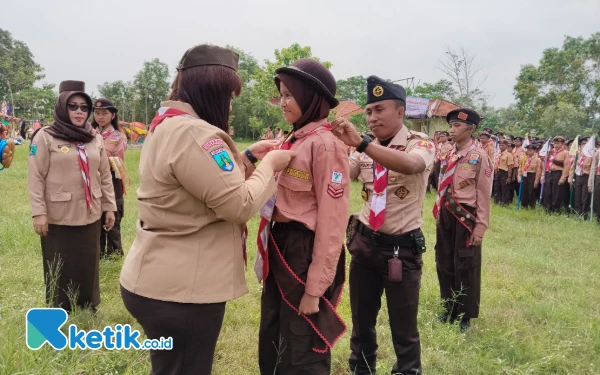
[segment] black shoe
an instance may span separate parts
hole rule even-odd
[[[450,319],[451,315],[449,312],[446,312],[438,316],[438,319],[441,323],[446,324],[451,324],[454,322]]]
[[[468,318],[463,318],[460,323],[459,325],[460,327],[460,331],[463,333],[467,331],[471,328],[470,319]]]

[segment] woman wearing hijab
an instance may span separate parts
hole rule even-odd
[[[124,168],[124,159],[127,146],[127,140],[125,135],[119,131],[117,109],[112,102],[105,98],[101,98],[96,100],[94,107],[94,114],[92,125],[100,134],[104,141],[104,146],[110,162],[112,179],[117,207],[115,215],[115,223],[113,227],[110,231],[102,231],[100,241],[101,256],[108,256],[114,254],[123,256],[123,252],[121,240],[120,224],[124,214],[124,183],[123,178],[120,174],[119,165],[122,172]]]
[[[261,374],[329,374],[331,365],[330,350],[345,331],[346,327],[336,311],[343,287],[345,262],[342,249],[349,208],[349,164],[346,146],[334,136],[327,120],[330,108],[337,106],[335,79],[328,69],[314,59],[299,59],[292,66],[276,70],[275,82],[281,94],[281,106],[286,122],[293,125],[293,133],[281,147],[295,151],[296,155],[285,172],[279,176],[277,194],[261,212],[258,244],[260,256],[255,269],[264,282],[261,304],[261,319],[259,335],[259,363]]]
[[[135,240],[126,257],[121,274],[121,292],[126,308],[140,324],[150,339],[172,338],[173,350],[151,350],[152,374],[210,374],[216,344],[223,320],[226,302],[237,298],[248,292],[244,274],[246,258],[245,241],[247,234],[245,223],[252,218],[276,191],[274,173],[286,167],[294,153],[287,151],[270,151],[280,144],[275,141],[261,141],[240,153],[228,133],[228,123],[232,99],[241,93],[242,82],[237,72],[239,56],[231,50],[211,45],[199,45],[188,50],[181,59],[169,101],[163,102],[151,124],[149,133],[141,152],[139,169],[140,187],[137,194],[139,211]],[[261,163],[255,168],[253,164],[260,159]]]
[[[100,302],[99,279],[100,236],[101,226],[109,231],[114,224],[116,207],[109,164],[102,138],[87,121],[92,105],[90,97],[84,92],[85,84],[79,81],[63,81],[59,87],[59,94],[54,113],[54,122],[51,126],[42,128],[33,135],[30,148],[28,168],[28,188],[31,203],[34,229],[41,237],[46,295],[49,304],[71,311],[73,303],[82,307],[89,307],[95,311]],[[100,220],[104,211],[105,221]]]

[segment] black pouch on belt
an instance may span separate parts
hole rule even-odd
[[[348,223],[346,231],[346,243],[349,245],[353,239],[357,231],[357,227],[359,222],[358,217],[358,215],[354,214],[349,217]]]
[[[398,258],[399,248],[395,246],[394,250],[394,254],[393,258],[388,261],[388,279],[393,282],[397,282],[402,281],[402,261]]]

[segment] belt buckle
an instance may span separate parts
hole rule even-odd
[[[380,233],[375,231],[373,231],[372,236],[372,240],[373,244],[377,245],[381,245],[381,239],[382,237]]]

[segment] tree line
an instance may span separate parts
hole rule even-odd
[[[545,49],[537,65],[528,64],[522,66],[514,87],[515,103],[503,108],[494,108],[488,104],[489,96],[482,88],[486,79],[485,70],[475,55],[463,47],[446,47],[436,67],[445,74],[445,78],[433,83],[410,80],[402,83],[407,89],[407,95],[431,99],[446,99],[459,105],[477,109],[485,118],[483,124],[497,131],[519,134],[533,132],[538,135],[561,135],[572,137],[578,134],[598,134],[600,130],[600,33],[596,33],[587,38],[566,36],[562,46]],[[278,93],[273,80],[275,70],[279,67],[291,65],[297,59],[307,57],[316,58],[329,68],[332,64],[313,55],[310,46],[295,45],[275,50],[273,58],[259,62],[252,54],[232,46],[226,46],[239,53],[239,73],[244,84],[242,94],[234,100],[229,124],[234,128],[236,138],[257,139],[267,127],[289,129],[289,125],[284,122],[277,104]],[[45,78],[43,67],[36,63],[33,55],[25,43],[14,39],[8,31],[0,29],[0,96],[13,103],[17,116],[31,119],[44,118],[50,121],[57,95],[55,83],[36,84]],[[109,81],[98,86],[99,97],[105,97],[116,103],[122,120],[148,123],[164,99],[168,96],[175,73],[167,64],[156,58],[145,62],[131,81]],[[352,101],[364,108],[366,104],[366,78],[361,75],[338,80],[337,98],[341,101]],[[350,119],[366,131],[365,116],[358,114]]]

